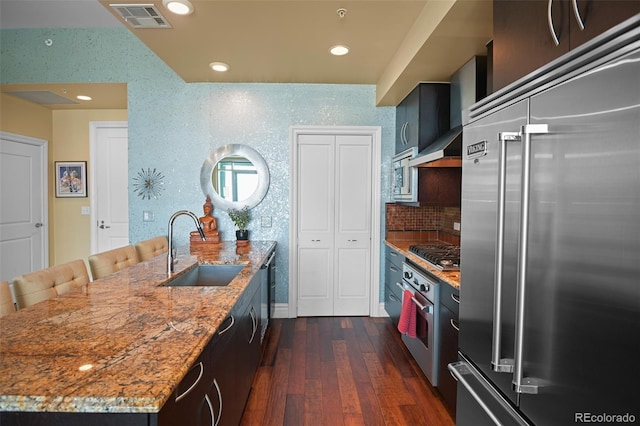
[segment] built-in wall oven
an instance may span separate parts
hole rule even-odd
[[[405,261],[403,265],[403,297],[408,297],[407,289],[412,298],[407,302],[415,304],[415,333],[416,337],[412,337],[408,334],[403,334],[401,338],[427,378],[433,386],[438,386],[438,373],[439,339],[438,333],[439,321],[439,281],[430,277],[427,273],[412,263]],[[403,309],[406,301],[403,298]]]
[[[394,201],[399,202],[417,202],[418,173],[417,168],[409,166],[409,161],[415,157],[417,153],[417,146],[404,151],[394,156],[392,163],[392,196]]]

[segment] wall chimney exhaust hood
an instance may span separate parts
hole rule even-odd
[[[462,126],[457,126],[445,133],[408,162],[409,167],[461,167],[462,141]]]

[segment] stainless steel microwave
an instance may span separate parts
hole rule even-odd
[[[394,156],[392,162],[392,197],[395,202],[417,202],[418,171],[416,167],[409,166],[409,161],[417,155],[417,147],[413,147]]]

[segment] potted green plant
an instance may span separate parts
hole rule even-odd
[[[247,205],[241,209],[231,209],[227,210],[227,213],[238,229],[236,231],[236,238],[241,241],[248,240],[248,233],[247,226],[251,219],[249,209]]]

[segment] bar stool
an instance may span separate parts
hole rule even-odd
[[[140,262],[148,260],[158,255],[163,253],[167,253],[168,249],[168,238],[165,236],[161,236],[153,238],[147,240],[141,241],[135,244],[135,248]]]
[[[101,278],[139,263],[137,252],[133,245],[129,245],[92,255],[88,259],[90,268],[93,279],[94,280]]]
[[[81,287],[90,282],[89,275],[84,261],[80,259],[63,264],[55,266],[15,277],[13,283],[16,305],[18,310],[45,300],[52,299],[60,295]]]

